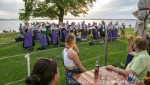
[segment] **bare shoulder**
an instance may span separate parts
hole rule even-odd
[[[68,52],[68,57],[71,59],[76,58],[74,57],[78,56],[76,52],[73,50],[72,50]]]
[[[68,52],[68,55],[74,56],[78,54],[73,50],[72,50]]]

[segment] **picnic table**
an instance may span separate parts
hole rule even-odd
[[[82,85],[99,85],[99,75],[98,74],[94,74],[94,70],[89,70],[91,71],[87,71],[83,73],[79,74],[73,76],[73,78],[77,81]],[[106,70],[105,67],[101,67],[100,69],[99,67],[99,72],[100,74],[103,73],[107,76],[107,83],[104,85],[114,85],[114,83],[112,83],[117,81],[117,77],[116,77],[113,75],[111,70]],[[127,80],[127,77],[124,75],[119,74],[116,76],[122,76],[122,80],[125,81]],[[143,83],[139,82],[135,85],[143,85]]]

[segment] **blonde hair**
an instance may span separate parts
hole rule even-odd
[[[71,47],[72,44],[75,39],[76,41],[76,38],[74,34],[72,33],[71,33],[67,35],[65,39],[65,43],[66,47]]]
[[[149,45],[149,41],[144,38],[141,37],[143,36],[137,36],[135,40],[135,43],[138,48],[142,50],[147,50],[147,49]]]

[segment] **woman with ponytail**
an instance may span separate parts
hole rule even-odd
[[[73,76],[76,74],[78,74],[82,72],[85,72],[86,70],[82,65],[81,63],[78,54],[79,56],[79,50],[75,43],[76,43],[76,38],[74,34],[69,34],[66,36],[65,43],[66,46],[62,53],[63,60],[63,64],[65,68],[65,73],[66,77],[67,85],[80,85],[78,82],[73,79]]]

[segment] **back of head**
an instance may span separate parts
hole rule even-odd
[[[149,45],[148,39],[147,41],[146,39],[141,37],[142,36],[137,36],[135,40],[135,43],[138,48],[142,50],[147,50],[147,49]]]
[[[25,81],[26,85],[49,85],[53,78],[54,78],[55,74],[57,74],[57,65],[56,61],[55,61],[51,59],[45,58],[41,58],[43,59],[39,59],[35,64],[33,68],[33,70],[31,74],[31,76],[27,77]]]
[[[71,47],[75,44],[76,38],[74,34],[71,33],[67,35],[65,41],[66,47]]]

